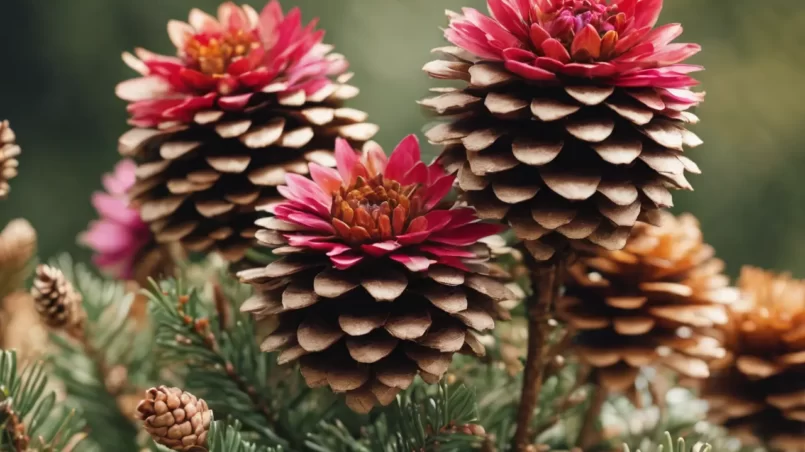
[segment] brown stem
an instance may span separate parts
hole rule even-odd
[[[589,449],[596,445],[600,441],[599,434],[598,423],[603,405],[607,398],[607,392],[600,384],[594,383],[592,394],[590,396],[590,404],[585,414],[582,424],[581,430],[577,444],[582,450]]]
[[[531,426],[542,385],[548,344],[548,322],[552,306],[556,301],[558,297],[563,275],[565,263],[563,259],[558,259],[554,265],[548,266],[540,266],[532,261],[531,278],[533,294],[526,300],[528,323],[528,339],[527,356],[524,370],[522,394],[518,410],[516,430],[513,440],[513,450],[518,452],[525,451],[531,442]]]
[[[257,412],[259,412],[271,425],[276,420],[272,415],[270,410],[258,393],[255,387],[248,384],[241,378],[234,366],[231,362],[227,362],[225,367],[228,377],[237,385],[238,389],[248,395]]]

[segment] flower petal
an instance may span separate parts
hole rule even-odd
[[[391,154],[384,174],[386,178],[401,182],[406,173],[408,173],[417,162],[421,162],[419,139],[413,134],[404,138],[395,148]]]
[[[431,264],[437,263],[436,261],[422,256],[399,254],[392,254],[390,258],[406,266],[410,271],[417,272],[427,271]]]

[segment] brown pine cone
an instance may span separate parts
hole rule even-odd
[[[85,316],[82,305],[82,298],[65,276],[62,271],[48,265],[42,264],[37,267],[31,292],[37,311],[45,324],[54,329],[63,329],[72,333],[77,333],[82,330]]]
[[[750,267],[743,267],[739,283],[743,298],[730,309],[730,321],[723,329],[727,357],[714,365],[713,377],[703,382],[702,395],[709,403],[713,420],[731,430],[734,434],[751,439],[758,439],[787,452],[805,452],[805,281],[793,279],[789,274],[777,274]]]
[[[727,321],[724,305],[738,300],[737,290],[728,286],[728,278],[722,274],[724,263],[714,257],[714,249],[704,242],[696,218],[686,214],[677,218],[663,211],[658,226],[638,224],[625,248],[620,251],[609,251],[591,247],[591,255],[580,259],[570,270],[565,294],[558,305],[559,314],[578,332],[575,349],[582,359],[596,368],[596,374],[606,388],[617,391],[626,390],[632,385],[641,367],[663,364],[688,377],[704,378],[709,375],[708,360],[724,357],[724,350],[716,339],[707,334],[709,328]]]
[[[21,148],[16,143],[16,137],[7,120],[0,121],[0,199],[7,198],[10,190],[9,181],[17,176],[19,163],[16,158],[21,154]]]
[[[146,390],[146,397],[139,404],[136,409],[139,419],[144,420],[144,428],[152,437],[154,441],[177,451],[194,451],[201,447],[205,447],[208,432],[213,415],[206,402],[178,388],[169,388],[165,386]]]

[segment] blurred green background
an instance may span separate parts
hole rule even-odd
[[[668,0],[660,22],[682,22],[685,26],[684,41],[701,43],[705,50],[693,60],[708,69],[699,76],[708,99],[697,112],[703,121],[694,129],[706,143],[690,153],[705,174],[691,177],[696,192],[675,194],[676,211],[691,211],[701,219],[706,236],[735,275],[743,263],[805,274],[805,214],[805,101],[805,4],[800,0]],[[114,84],[134,75],[119,59],[120,52],[140,46],[167,54],[173,50],[164,28],[170,18],[185,19],[191,6],[214,12],[218,0],[2,0],[0,12],[0,118],[10,119],[23,149],[20,175],[12,182],[11,198],[0,205],[0,221],[22,216],[30,220],[40,233],[41,254],[45,257],[66,249],[85,259],[89,254],[77,246],[75,237],[95,215],[89,201],[91,192],[100,188],[100,176],[117,161],[116,139],[126,128],[125,104],[114,96]],[[427,120],[416,103],[433,84],[420,69],[429,59],[429,49],[443,44],[440,28],[445,25],[444,10],[469,6],[482,7],[483,0],[283,0],[284,9],[300,5],[307,20],[319,16],[329,42],[349,58],[362,94],[351,105],[369,112],[373,121],[382,127],[378,139],[387,149],[408,133],[420,132]],[[264,0],[247,2],[260,9]]]

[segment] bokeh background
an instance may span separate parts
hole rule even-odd
[[[734,276],[742,264],[752,264],[805,276],[805,43],[805,4],[800,0],[668,0],[660,22],[682,22],[685,26],[684,41],[701,43],[704,49],[693,61],[708,68],[699,76],[708,99],[697,112],[703,121],[694,129],[706,143],[690,153],[705,174],[690,178],[697,191],[675,194],[676,212],[691,211],[701,220],[707,241],[714,245]],[[76,244],[76,236],[95,215],[89,203],[91,193],[100,188],[100,176],[117,161],[116,140],[126,129],[125,104],[114,96],[114,85],[134,74],[119,60],[120,52],[139,46],[166,53],[172,50],[164,28],[170,18],[185,19],[191,6],[214,12],[219,0],[1,0],[0,5],[0,118],[10,119],[23,150],[20,175],[12,182],[11,198],[0,205],[0,222],[23,216],[33,223],[40,235],[41,256],[69,250],[83,260],[89,255]],[[284,9],[300,5],[307,20],[319,16],[329,42],[349,58],[362,94],[350,105],[368,111],[373,121],[382,127],[378,139],[387,149],[408,133],[421,132],[428,120],[414,101],[422,98],[433,84],[420,69],[429,59],[429,49],[443,44],[440,27],[445,26],[444,10],[469,6],[482,7],[484,0],[283,0]],[[248,0],[257,9],[265,0]]]

